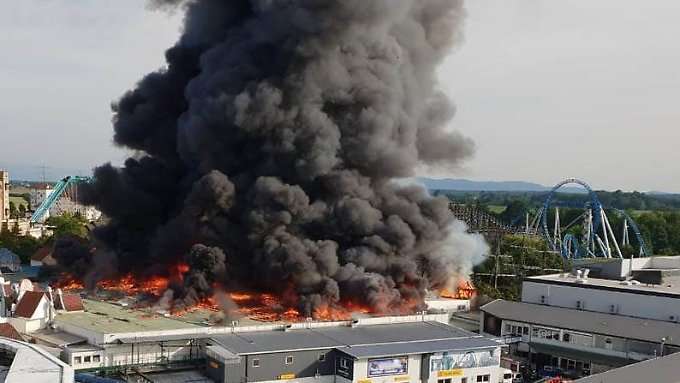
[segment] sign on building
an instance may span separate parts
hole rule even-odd
[[[368,376],[370,377],[390,375],[395,375],[406,374],[408,371],[408,357],[406,356],[399,357],[382,359],[368,359]]]

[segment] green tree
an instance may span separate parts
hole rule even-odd
[[[69,213],[58,216],[52,216],[47,220],[47,224],[53,227],[53,236],[57,238],[65,236],[75,236],[83,238],[87,238],[88,231],[86,226],[87,222],[80,214],[67,214]]]

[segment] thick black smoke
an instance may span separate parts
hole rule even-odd
[[[351,302],[371,305],[379,313],[421,305],[426,288],[446,286],[487,250],[481,239],[465,234],[463,227],[453,221],[445,199],[431,198],[419,187],[395,187],[394,178],[413,176],[417,165],[455,166],[473,152],[473,144],[461,135],[444,130],[454,110],[447,98],[437,90],[435,69],[459,38],[463,9],[461,0],[223,0],[168,1],[155,0],[152,5],[164,7],[181,4],[186,14],[181,39],[166,52],[167,68],[148,75],[114,105],[115,143],[142,153],[117,170],[108,164],[96,169],[92,200],[110,219],[110,223],[96,231],[96,237],[118,256],[119,272],[160,273],[186,258],[191,268],[176,298],[185,303],[209,295],[216,284],[226,289],[243,288],[282,293],[307,314],[320,306]]]

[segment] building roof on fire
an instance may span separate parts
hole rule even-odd
[[[473,333],[437,322],[413,322],[409,323],[366,325],[351,327],[347,326],[303,329],[284,331],[246,332],[213,337],[213,340],[234,354],[243,355],[290,351],[338,348],[352,355],[349,350],[357,349],[357,355],[381,354],[387,351],[402,350],[394,352],[405,354],[409,350],[415,353],[426,352],[422,350],[437,349],[445,350],[471,346],[480,346],[489,347],[496,346],[496,343]],[[385,348],[370,348],[376,346],[382,346]]]
[[[663,337],[667,339],[666,344],[680,345],[680,326],[676,323],[618,315],[541,305],[501,300],[496,300],[481,307],[482,311],[502,319],[582,332],[659,343]]]

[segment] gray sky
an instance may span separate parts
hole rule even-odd
[[[676,37],[680,36],[680,2],[673,0],[467,0],[466,40],[441,69],[442,85],[458,105],[458,113],[451,125],[476,140],[478,153],[459,173],[438,175],[486,180],[526,180],[550,185],[571,175],[587,180],[597,188],[680,191],[680,109],[675,104],[680,98],[680,54]],[[110,104],[145,73],[163,64],[163,51],[177,39],[181,15],[149,11],[142,0],[15,0],[0,3],[0,168],[26,164],[85,169],[107,161],[120,163],[126,154],[111,145]]]

